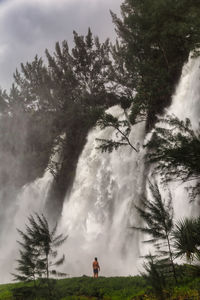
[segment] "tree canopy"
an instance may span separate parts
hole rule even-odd
[[[172,179],[180,180],[184,182],[193,181],[197,184],[191,189],[191,195],[194,200],[195,195],[199,194],[200,186],[198,182],[200,177],[200,138],[199,131],[193,131],[191,123],[189,119],[187,119],[184,121],[179,120],[176,116],[168,116],[164,118],[159,120],[160,124],[156,126],[152,136],[150,140],[146,145],[148,149],[147,158],[148,161],[154,164],[154,171],[159,172],[165,181],[174,180]]]
[[[16,268],[17,274],[13,274],[15,280],[25,281],[29,281],[44,278],[49,279],[49,274],[54,275],[67,275],[52,269],[60,265],[64,262],[65,256],[63,255],[60,259],[55,260],[58,254],[57,248],[63,244],[67,240],[67,235],[57,234],[57,224],[54,225],[52,229],[49,228],[49,224],[45,216],[37,214],[34,216],[30,215],[28,218],[29,224],[26,225],[26,230],[24,231],[17,229],[23,241],[18,241],[20,248],[19,253],[20,257],[17,261],[19,266]]]
[[[199,18],[200,8],[200,4],[196,1],[176,0],[178,1],[168,0],[125,0],[121,6],[122,20],[112,13],[113,19],[121,44],[118,54],[123,57],[124,63],[129,75],[130,80],[128,81],[129,85],[131,80],[132,89],[137,93],[132,98],[132,107],[131,120],[133,124],[139,115],[147,114],[147,128],[152,126],[155,122],[157,113],[161,113],[166,106],[170,104],[170,100],[176,83],[180,75],[183,64],[188,58],[190,51],[194,50],[198,50],[200,43],[200,22]]]

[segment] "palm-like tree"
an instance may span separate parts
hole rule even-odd
[[[195,257],[196,258],[198,259],[200,252],[200,217],[196,218],[185,218],[181,220],[180,220],[176,223],[173,232],[174,244],[175,252],[176,250],[175,256],[178,257],[182,257],[186,256],[186,260],[191,263]]]
[[[172,267],[175,281],[177,282],[175,267],[173,262],[173,258],[170,240],[171,238],[171,234],[173,227],[173,211],[171,194],[170,193],[168,199],[163,199],[160,192],[157,184],[152,184],[149,180],[149,187],[152,195],[152,199],[145,198],[141,200],[141,204],[142,208],[137,206],[136,207],[137,210],[144,222],[144,226],[138,227],[133,227],[133,228],[141,231],[150,235],[151,239],[145,242],[155,243],[154,244],[159,250],[163,245],[164,249],[168,247],[168,251],[158,251],[163,255],[169,257],[170,263]]]
[[[57,253],[57,248],[63,244],[66,240],[68,236],[61,233],[62,234],[57,234],[57,222],[55,225],[52,230],[50,230],[48,222],[44,215],[39,216],[41,215],[36,214],[36,217],[31,216],[29,217],[29,221],[31,225],[28,229],[29,234],[33,236],[33,243],[36,245],[34,246],[40,248],[40,252],[41,266],[43,262],[45,269],[46,276],[47,280],[49,277],[49,273],[51,273],[50,268],[61,265],[64,261],[65,257],[64,255],[60,258],[55,261],[53,260],[57,257],[58,251]],[[58,273],[54,270],[53,269],[53,274],[57,274]],[[58,275],[61,274],[60,272]]]
[[[49,274],[61,276],[66,274],[55,271],[57,270],[52,270],[52,268],[60,265],[64,262],[65,256],[56,259],[58,254],[57,249],[60,246],[66,241],[68,235],[57,234],[57,223],[51,230],[47,220],[44,215],[35,214],[35,216],[30,215],[28,218],[29,223],[26,227],[26,232],[19,230],[18,231],[22,239],[23,240],[18,242],[21,247],[20,254],[20,259],[16,261],[18,262],[18,268],[15,269],[21,274],[13,274],[16,280],[25,281],[34,280],[45,276],[49,285]]]

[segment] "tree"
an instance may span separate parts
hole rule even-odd
[[[58,109],[68,115],[66,122],[73,122],[73,111],[76,111],[76,119],[80,113],[82,117],[90,115],[91,109],[94,109],[98,107],[107,108],[111,105],[117,103],[116,94],[106,87],[109,81],[108,74],[109,67],[112,63],[110,55],[110,48],[108,38],[102,45],[99,41],[98,37],[93,37],[90,27],[86,36],[79,35],[74,30],[74,46],[70,53],[67,41],[63,41],[62,44],[56,42],[55,52],[52,56],[47,49],[46,54],[48,61],[49,73],[52,92],[51,92]]]
[[[172,94],[176,83],[180,76],[183,64],[188,58],[190,51],[199,49],[200,40],[199,36],[200,28],[200,19],[199,21],[200,4],[195,1],[180,0],[176,1],[170,0],[125,0],[121,6],[122,20],[112,13],[113,20],[121,43],[120,46],[115,48],[115,58],[117,54],[123,58],[125,67],[129,75],[128,85],[131,86],[130,81],[132,82],[132,89],[135,93],[131,96],[132,104],[131,120],[133,123],[139,115],[147,114],[147,129],[152,127],[156,120],[156,114],[162,113],[164,108],[170,104]],[[120,66],[120,59],[115,62]]]
[[[111,47],[114,64],[110,65],[110,84],[115,90],[119,97],[122,108],[130,108],[129,113],[127,115],[126,129],[123,124],[124,131],[122,135],[122,141],[102,140],[100,148],[104,151],[110,151],[124,145],[123,137],[129,143],[128,136],[132,125],[142,121],[146,121],[146,131],[151,130],[157,121],[157,115],[163,113],[165,107],[171,104],[171,97],[173,93],[177,82],[181,74],[183,64],[186,62],[191,51],[197,55],[199,54],[200,36],[200,22],[199,18],[200,8],[200,4],[195,1],[180,0],[176,1],[170,0],[124,0],[121,6],[122,20],[115,14],[111,12],[114,24],[119,38],[115,45]],[[106,124],[105,119],[103,115],[102,122],[106,128],[110,126],[110,122]],[[116,120],[113,120],[113,127],[116,126]],[[117,129],[121,129],[119,123]]]
[[[154,244],[161,254],[169,257],[170,263],[172,267],[175,281],[177,282],[177,280],[173,258],[170,239],[173,227],[173,211],[171,194],[169,194],[169,198],[167,200],[163,200],[161,195],[157,184],[153,184],[149,181],[150,192],[151,190],[152,199],[145,198],[141,200],[141,207],[136,206],[137,211],[144,222],[144,226],[137,227],[133,227],[134,229],[139,230],[150,235],[153,238],[144,242],[147,242],[154,243]],[[168,248],[168,252],[161,250],[163,246]]]
[[[142,273],[142,275],[150,286],[152,287],[158,299],[161,300],[165,299],[164,290],[164,289],[166,286],[166,279],[164,275],[163,268],[163,264],[154,256],[150,255],[146,256],[147,261],[148,262],[143,265],[146,272],[147,273]]]
[[[56,43],[53,55],[46,49],[46,61],[36,55],[33,61],[21,64],[21,68],[14,73],[14,83],[8,95],[0,92],[0,108],[8,112],[0,122],[3,129],[0,133],[2,141],[0,148],[4,148],[5,158],[8,152],[13,158],[14,171],[7,176],[7,167],[3,168],[6,175],[0,176],[0,184],[7,177],[20,188],[25,183],[32,181],[43,173],[47,169],[52,149],[56,149],[57,138],[65,133],[66,141],[63,145],[63,150],[60,159],[60,168],[51,169],[55,179],[49,192],[48,198],[46,202],[47,210],[56,221],[61,211],[64,198],[67,190],[71,188],[75,174],[78,158],[86,142],[88,131],[93,127],[103,111],[119,101],[114,89],[109,87],[109,67],[112,63],[110,51],[109,39],[101,44],[98,37],[94,37],[89,29],[85,37],[74,32],[74,45],[70,51],[66,41]]]
[[[25,234],[23,234],[23,238],[24,242],[18,242],[22,248],[23,249],[19,250],[20,258],[17,260],[18,266],[16,269],[19,273],[17,274],[12,274],[16,280],[25,282],[34,281],[34,285],[36,286],[36,281],[37,277],[40,278],[42,277],[41,266],[40,268],[39,257],[40,255],[38,249],[32,247],[30,238]]]
[[[154,131],[151,140],[145,145],[148,149],[147,158],[148,161],[154,164],[155,172],[159,172],[161,174],[164,181],[169,181],[175,179],[182,180],[182,182],[192,181],[197,181],[196,185],[192,189],[191,197],[193,198],[199,194],[200,188],[200,184],[197,182],[200,178],[200,131],[193,131],[191,123],[189,119],[187,119],[184,121],[179,120],[176,116],[168,116],[163,119],[159,119],[160,125],[156,127]]]
[[[8,106],[7,99],[8,101],[8,96],[5,90],[2,90],[0,87],[0,113],[1,115],[8,112]]]
[[[111,64],[109,40],[107,40],[103,43],[100,43],[98,38],[93,36],[89,28],[88,33],[85,37],[74,32],[74,46],[70,52],[66,40],[61,45],[57,42],[54,56],[46,51],[49,67],[52,86],[52,94],[58,106],[58,111],[56,123],[60,131],[66,133],[66,138],[67,142],[63,149],[63,157],[60,171],[50,190],[47,206],[50,213],[54,212],[55,219],[60,215],[62,208],[62,203],[67,191],[71,188],[75,174],[77,162],[80,154],[86,142],[88,131],[94,126],[104,110],[109,107],[118,102],[118,98],[113,91],[108,88],[108,71]]]
[[[60,258],[55,261],[55,259],[58,255],[57,248],[63,244],[66,240],[68,236],[61,234],[57,234],[57,224],[50,230],[48,222],[44,215],[35,214],[35,216],[30,215],[28,218],[29,223],[26,227],[26,231],[24,232],[18,229],[18,231],[23,241],[17,241],[21,247],[20,251],[20,259],[17,260],[19,266],[15,269],[20,273],[18,274],[13,274],[15,280],[26,281],[34,280],[34,281],[38,278],[46,278],[49,287],[49,280],[50,274],[55,275],[61,276],[66,274],[58,272],[51,268],[61,265],[64,261],[65,257],[64,255]]]
[[[119,120],[115,117],[112,115],[107,113],[103,113],[101,117],[97,122],[97,125],[101,128],[99,129],[104,129],[108,127],[111,127],[115,129],[118,140],[100,139],[95,139],[100,142],[100,145],[96,148],[101,150],[103,152],[107,152],[105,151],[112,152],[114,148],[116,151],[119,147],[129,145],[134,151],[138,152],[138,150],[131,142],[129,138],[129,135],[131,130],[131,126],[128,120]]]
[[[199,260],[200,256],[200,225],[200,217],[196,218],[185,218],[177,222],[174,227],[173,233],[175,253],[176,257],[181,257],[186,256],[186,260],[190,262],[191,263],[194,259],[195,258]]]

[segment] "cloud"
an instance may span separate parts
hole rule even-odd
[[[109,9],[119,14],[121,0],[37,0],[0,0],[0,86],[4,88],[8,88],[12,81],[12,74],[21,62],[31,61],[35,55],[44,56],[44,52],[45,48],[52,50],[56,41],[61,41],[65,39],[72,45],[73,38],[72,31],[75,30],[81,34],[86,34],[88,27],[91,27],[93,33],[99,36],[102,41],[108,37],[112,38],[115,36],[114,29],[109,11]]]

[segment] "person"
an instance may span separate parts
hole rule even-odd
[[[98,262],[97,257],[95,257],[93,263],[93,268],[94,278],[98,278],[98,272],[100,271],[100,267]]]

